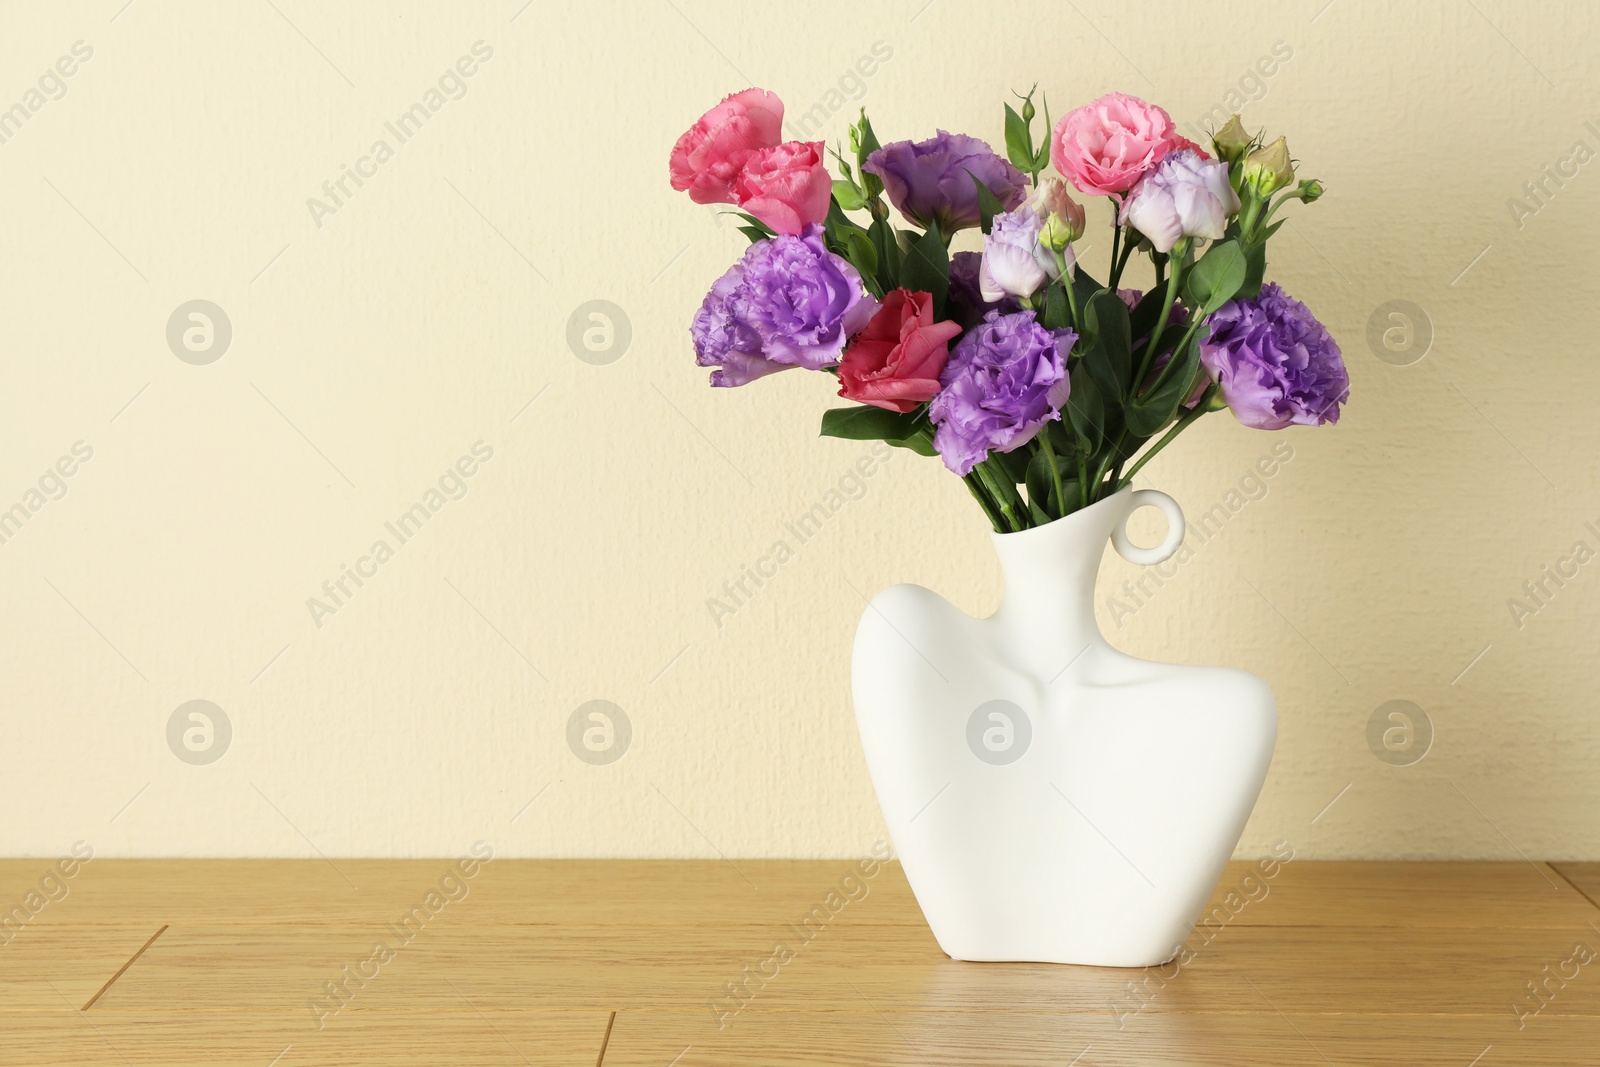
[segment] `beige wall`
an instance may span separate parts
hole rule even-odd
[[[1114,88],[1149,97],[1189,124],[1238,93],[1249,124],[1288,133],[1295,154],[1330,190],[1273,242],[1271,273],[1327,321],[1350,361],[1354,398],[1339,428],[1266,435],[1214,417],[1146,471],[1198,516],[1282,441],[1293,457],[1133,615],[1101,611],[1108,635],[1137,655],[1250,668],[1277,690],[1282,722],[1276,761],[1240,852],[1287,838],[1307,857],[1600,857],[1600,782],[1594,715],[1600,562],[1589,564],[1518,627],[1507,601],[1581,540],[1600,550],[1595,282],[1600,165],[1580,168],[1535,211],[1507,204],[1582,144],[1600,150],[1595,7],[1585,4],[1304,2],[1171,5],[1108,3],[993,5],[945,0],[750,6],[716,2],[408,4],[101,2],[6,6],[0,17],[0,106],[11,106],[80,40],[94,52],[0,149],[7,236],[0,254],[0,507],[20,501],[76,442],[93,453],[0,549],[6,732],[0,786],[0,854],[61,855],[79,838],[102,854],[453,855],[481,837],[506,855],[813,856],[858,853],[883,833],[848,704],[848,652],[863,593],[911,580],[987,613],[999,586],[982,519],[958,482],[931,461],[897,455],[739,611],[715,624],[706,603],[836,485],[866,448],[815,436],[827,379],[792,373],[737,392],[708,390],[685,335],[690,313],[744,239],[667,187],[665,157],[676,135],[721,95],[756,82],[803,110],[841,105],[824,132],[841,137],[858,92],[886,140],[946,127],[999,141],[1002,97],[1039,79],[1055,112]],[[569,714],[594,698],[616,702],[632,721],[631,748],[610,766],[581,763],[565,741]],[[1420,763],[1392,767],[1368,749],[1368,718],[1391,699],[1424,708],[1437,737]],[[567,318],[588,300],[612,300],[631,321],[631,344],[608,366],[580,361],[566,343]],[[168,748],[168,717],[195,698],[223,708],[233,735],[220,761],[191,766]],[[214,363],[181,362],[165,337],[173,310],[201,298],[225,309],[233,339]],[[1367,343],[1369,319],[1396,299],[1421,308],[1434,337],[1420,363],[1390,366]],[[480,40],[493,52],[406,144],[386,128]],[[493,453],[405,545],[384,530],[478,444]],[[315,622],[306,601],[382,537],[397,549],[341,607]],[[383,138],[395,152],[338,208],[315,218],[306,203]],[[847,73],[880,40],[893,54],[857,86]],[[1139,574],[1113,556],[1102,570],[1102,599]]]

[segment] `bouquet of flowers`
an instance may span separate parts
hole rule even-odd
[[[1035,145],[1033,91],[1005,108],[1005,158],[975,137],[938,131],[932,139],[880,144],[864,111],[849,131],[849,155],[832,150],[840,177],[830,175],[822,142],[781,141],[783,105],[774,94],[754,88],[727,97],[680,137],[669,158],[672,185],[698,203],[735,204],[752,246],[710,289],[690,328],[699,366],[713,367],[711,385],[731,388],[795,367],[834,374],[849,405],[824,412],[823,435],[884,442],[943,460],[966,484],[998,532],[1014,532],[1058,519],[1122,489],[1147,461],[1204,414],[1229,408],[1244,425],[1268,430],[1336,422],[1350,385],[1339,347],[1308,309],[1265,278],[1267,242],[1284,223],[1276,215],[1290,201],[1312,204],[1324,192],[1321,182],[1298,180],[1285,140],[1246,132],[1237,115],[1203,147],[1180,136],[1166,110],[1116,92],[1063,115],[1044,143]],[[1114,208],[1108,278],[1097,281],[1077,262],[1087,219],[1062,178],[1083,194],[1107,196]],[[982,251],[951,251],[953,237],[980,230]],[[1143,291],[1127,280],[1136,256],[1150,268]]]

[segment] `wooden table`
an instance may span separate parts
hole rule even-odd
[[[95,860],[44,884],[50,860],[0,860],[0,910],[0,954],[0,1064],[309,1064],[676,1065],[915,1065],[1388,1064],[1481,1067],[1600,1064],[1600,864],[1287,862],[1267,877],[1254,864],[1233,863],[1218,891],[1210,927],[1190,939],[1187,963],[1144,971],[952,962],[938,950],[896,865],[863,877],[851,861],[493,861],[463,869],[452,861],[221,861]]]

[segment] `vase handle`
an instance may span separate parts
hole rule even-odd
[[[1173,555],[1184,540],[1187,525],[1179,504],[1169,495],[1155,490],[1141,489],[1131,493],[1129,510],[1112,531],[1111,540],[1118,553],[1130,563],[1147,566],[1161,563]],[[1128,538],[1126,530],[1127,523],[1133,512],[1143,506],[1154,506],[1162,510],[1167,519],[1168,529],[1166,536],[1160,544],[1149,548],[1137,546]]]

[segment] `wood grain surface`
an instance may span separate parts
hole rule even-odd
[[[1252,863],[1231,864],[1181,963],[1144,970],[957,963],[938,950],[895,863],[864,878],[850,861],[491,861],[465,879],[450,861],[197,861],[98,859],[84,866],[57,897],[0,925],[0,1063],[33,1064],[578,1064],[689,1067],[696,1065],[1219,1064],[1600,1065],[1600,864],[1288,862],[1267,877]],[[0,901],[22,901],[44,868],[43,860],[0,860]]]

